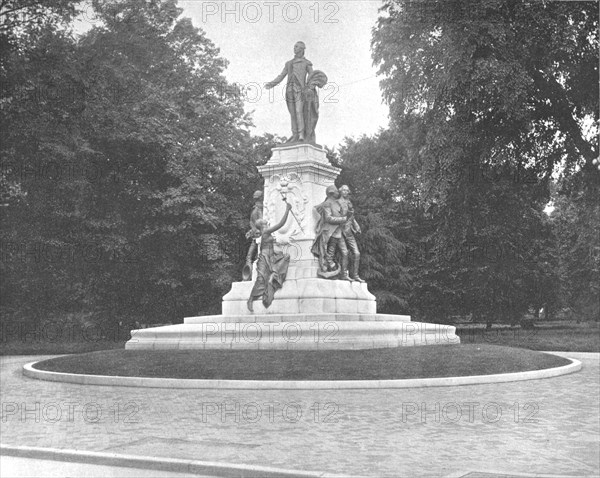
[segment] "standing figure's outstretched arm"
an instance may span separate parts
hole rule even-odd
[[[263,234],[270,234],[276,231],[285,225],[289,215],[289,213],[292,208],[291,204],[287,203],[287,200],[286,202],[286,211],[283,217],[279,223],[272,227],[266,230]]]
[[[265,83],[264,86],[266,89],[270,89],[279,84],[287,75],[287,65],[285,65],[282,71],[273,81]]]

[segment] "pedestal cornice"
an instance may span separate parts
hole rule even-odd
[[[291,177],[296,176],[301,177],[303,174],[310,173],[318,178],[321,176],[329,183],[339,175],[341,169],[328,164],[324,164],[318,161],[306,160],[290,163],[273,163],[269,162],[256,168],[266,180],[275,174],[282,176]]]

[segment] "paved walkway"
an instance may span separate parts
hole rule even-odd
[[[66,384],[40,381],[23,377],[21,371],[22,364],[44,357],[0,357],[0,394],[2,405],[0,440],[2,444],[96,451],[245,464],[376,477],[389,476],[436,477],[465,475],[469,472],[521,473],[578,476],[597,476],[600,471],[600,370],[598,354],[564,354],[583,361],[582,372],[555,378],[521,382],[425,389],[313,391],[242,390],[238,391],[147,389]]]
[[[35,477],[54,478],[75,477],[98,478],[122,477],[139,478],[145,477],[152,478],[156,478],[159,474],[154,470],[146,470],[138,468],[132,468],[89,464],[57,462],[52,460],[45,460],[26,458],[7,456],[0,456],[0,468],[2,471],[1,477],[6,478],[28,478]],[[186,477],[201,478],[212,478],[209,476],[203,477],[194,474],[167,472],[169,471],[160,471],[160,478],[182,478]]]

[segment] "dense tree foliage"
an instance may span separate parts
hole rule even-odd
[[[384,97],[390,106],[391,132],[403,153],[390,155],[384,135],[350,144],[347,154],[354,170],[363,172],[373,161],[375,178],[368,180],[389,188],[388,207],[394,197],[404,197],[393,189],[404,184],[393,172],[400,169],[418,179],[416,188],[411,190],[426,212],[426,228],[414,219],[408,223],[413,241],[408,250],[419,251],[416,262],[406,262],[412,277],[410,300],[412,312],[430,317],[471,314],[488,320],[520,316],[530,308],[557,307],[556,266],[570,259],[557,256],[554,246],[555,232],[543,211],[549,200],[554,173],[563,175],[563,193],[591,196],[600,183],[600,176],[593,162],[598,156],[596,137],[598,129],[598,2],[514,2],[503,0],[484,0],[480,2],[427,0],[419,2],[394,0],[386,2],[373,37],[373,56],[381,74]],[[386,208],[386,223],[395,224],[404,212]],[[360,158],[360,150],[372,146],[375,140],[377,153]],[[378,170],[378,155],[384,155],[389,162],[388,169]],[[392,238],[407,237],[398,233]]]
[[[51,26],[55,28],[67,26],[69,21],[74,18],[77,12],[76,6],[77,0],[0,0],[0,35],[3,47],[15,46],[19,38],[25,37],[45,27]]]
[[[568,317],[576,319],[595,317],[600,317],[600,192],[598,189],[592,198],[582,192],[575,195],[558,194],[555,204],[555,208],[551,217],[556,236],[555,253],[557,260],[557,275],[558,281],[557,294],[560,300],[560,304],[567,308]]]
[[[409,270],[403,262],[408,252],[408,245],[411,240],[411,214],[418,209],[415,179],[409,172],[402,169],[404,151],[398,140],[387,130],[372,138],[363,137],[358,140],[347,139],[340,152],[342,173],[337,181],[338,185],[347,184],[353,193],[353,203],[357,212],[356,218],[361,226],[362,232],[357,238],[361,252],[363,275],[378,300],[378,311],[389,312],[407,311],[410,277]]]
[[[420,154],[434,157],[442,170],[474,152],[481,166],[492,167],[508,163],[513,168],[528,168],[540,178],[548,177],[558,161],[565,160],[567,172],[579,166],[593,169],[592,161],[598,157],[598,146],[586,120],[598,127],[598,2],[515,2],[504,0],[462,1],[452,2],[432,0],[416,2],[398,0],[387,2],[373,38],[374,58],[385,78],[382,82],[383,92],[390,105],[392,120],[398,124],[416,116],[428,126],[419,146],[427,148]]]
[[[39,25],[6,40],[10,46],[3,58],[2,78],[3,236],[3,306],[36,320],[51,313],[84,310],[99,312],[108,321],[129,317],[145,321],[176,320],[184,315],[216,309],[237,268],[241,255],[247,211],[239,207],[240,198],[249,198],[260,181],[254,165],[263,163],[272,138],[250,138],[240,92],[222,76],[226,64],[213,44],[181,14],[173,0],[146,2],[94,2],[97,25],[77,39],[65,27],[71,18],[71,11],[59,18],[65,21]]]
[[[386,311],[405,312],[431,320],[443,321],[454,315],[472,315],[473,319],[502,320],[518,318],[530,307],[536,309],[554,305],[556,292],[554,273],[556,267],[550,223],[545,213],[532,207],[528,188],[510,181],[472,181],[470,189],[480,188],[478,202],[471,203],[458,193],[450,194],[445,202],[427,199],[424,191],[420,164],[408,160],[406,152],[412,137],[406,132],[387,130],[371,138],[363,137],[357,141],[348,139],[341,151],[342,175],[339,182],[354,186],[359,221],[366,226],[366,233],[358,238],[364,251],[364,275]],[[489,310],[501,310],[503,314],[490,314]],[[465,232],[463,214],[468,218]]]

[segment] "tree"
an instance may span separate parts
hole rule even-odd
[[[1,17],[2,64],[0,70],[2,89],[0,120],[2,167],[0,183],[2,190],[2,220],[1,245],[2,293],[3,307],[31,322],[39,321],[49,311],[62,307],[68,310],[75,303],[86,302],[81,293],[81,278],[75,269],[68,266],[61,269],[53,252],[67,242],[71,243],[74,231],[68,228],[61,230],[64,220],[73,211],[62,202],[68,197],[76,198],[79,184],[68,185],[54,166],[72,161],[74,156],[69,132],[72,122],[68,119],[81,111],[81,101],[59,86],[77,76],[73,61],[74,45],[67,26],[74,12],[67,2],[4,2]],[[71,287],[60,287],[68,277]],[[68,264],[69,260],[66,256],[57,260]]]
[[[549,199],[552,174],[560,165],[567,176],[581,173],[589,185],[598,181],[598,170],[591,166],[599,151],[594,141],[598,123],[598,98],[593,92],[598,80],[598,4],[590,2],[547,2],[519,3],[497,0],[445,2],[439,1],[410,2],[393,0],[386,3],[373,37],[373,56],[384,78],[381,83],[390,111],[392,127],[398,131],[413,131],[405,138],[406,162],[417,166],[421,180],[420,195],[424,204],[434,204],[431,233],[424,242],[430,260],[416,281],[416,295],[424,308],[438,305],[428,313],[473,313],[497,319],[499,313],[518,316],[541,301],[539,285],[550,279],[552,267],[546,253],[551,235],[543,210]]]
[[[54,27],[65,26],[73,19],[77,11],[76,6],[77,2],[73,0],[0,0],[0,37],[3,47],[15,46],[19,39],[43,28],[50,26]]]
[[[105,204],[98,212],[119,209],[122,227],[131,230],[129,242],[137,244],[144,257],[138,267],[139,276],[127,275],[134,282],[119,290],[135,289],[141,302],[158,315],[175,317],[213,306],[230,280],[227,270],[233,265],[222,245],[234,242],[237,227],[242,219],[235,200],[251,175],[249,158],[243,156],[249,121],[244,115],[240,92],[226,81],[222,74],[227,62],[217,56],[217,48],[187,19],[178,19],[181,13],[174,1],[146,2],[140,6],[139,2],[93,3],[101,23],[81,40],[82,55],[93,82],[88,87],[102,100],[92,102],[87,110],[90,142],[105,163],[127,174],[119,204]],[[212,260],[216,253],[210,252],[217,232],[218,260]],[[112,102],[104,100],[115,92],[118,96]]]
[[[520,166],[542,178],[548,178],[556,164],[564,159],[566,172],[583,167],[596,176],[598,170],[591,165],[598,156],[596,137],[598,122],[598,2],[541,2],[517,3],[504,0],[485,0],[480,2],[427,0],[422,2],[408,2],[391,0],[383,8],[388,15],[381,17],[373,36],[373,56],[385,78],[382,82],[385,97],[390,104],[392,120],[400,124],[414,116],[421,117],[428,129],[423,144],[427,149],[423,154],[429,154],[443,165],[470,150],[477,153],[478,164],[489,166],[509,164],[515,169]],[[439,149],[449,144],[450,136],[458,137],[453,149],[442,155]]]
[[[37,307],[39,316],[71,310],[96,311],[103,320],[112,322],[126,318],[161,322],[217,308],[239,262],[238,238],[243,236],[249,212],[240,207],[240,198],[250,198],[259,177],[253,166],[264,161],[264,145],[269,138],[252,139],[247,130],[251,120],[244,114],[240,91],[223,78],[226,63],[210,40],[181,15],[174,0],[143,2],[131,0],[120,2],[92,2],[99,23],[79,39],[51,25],[32,34],[19,37],[3,72],[8,84],[1,114],[3,140],[2,153],[7,160],[3,239],[5,255],[2,288],[5,307],[21,310],[28,306]],[[24,244],[28,247],[42,247],[67,256],[50,263],[41,252],[41,260],[31,261],[32,254],[24,256],[12,245]],[[41,174],[19,173],[33,166],[40,166]]]
[[[559,284],[558,295],[560,299],[560,305],[568,310],[571,316],[585,319],[600,320],[600,197],[597,189],[595,197],[591,198],[582,192],[575,196],[562,194],[558,194],[554,203],[555,208],[551,216],[552,224],[556,240],[555,253],[557,257]]]
[[[356,212],[356,218],[363,232],[356,236],[361,253],[361,274],[369,283],[370,288],[377,298],[379,311],[391,313],[407,313],[409,309],[409,297],[411,276],[405,260],[412,233],[409,216],[419,207],[418,198],[415,194],[415,179],[411,172],[403,169],[403,159],[405,152],[396,137],[390,131],[382,131],[371,139],[364,136],[357,140],[346,138],[340,152],[340,159],[337,165],[343,168],[337,182],[339,186],[347,184],[353,193],[352,199]]]

